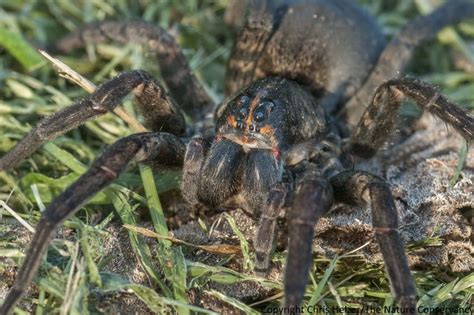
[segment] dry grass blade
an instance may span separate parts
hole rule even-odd
[[[237,255],[242,256],[242,252],[240,246],[232,245],[198,245],[187,242],[176,238],[171,236],[164,236],[144,228],[126,224],[122,225],[127,229],[135,232],[144,236],[149,237],[161,239],[168,240],[175,244],[179,245],[183,245],[200,249],[213,254],[222,255]]]
[[[82,76],[67,65],[58,59],[53,57],[43,50],[39,49],[39,53],[49,61],[50,61],[57,70],[59,75],[60,76],[72,82],[81,87],[89,93],[93,93],[96,89],[96,85],[87,79]],[[148,130],[138,121],[121,108],[119,106],[112,111],[128,124],[137,132],[147,132]]]
[[[35,229],[19,215],[12,209],[2,200],[0,200],[0,206],[2,207],[19,222],[29,231],[32,233],[36,232],[35,231]]]

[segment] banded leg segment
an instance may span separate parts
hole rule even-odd
[[[348,117],[350,124],[355,125],[362,114],[365,107],[369,102],[376,89],[386,81],[399,76],[405,69],[412,57],[416,48],[423,42],[434,38],[444,27],[458,23],[467,18],[474,17],[474,3],[470,0],[449,0],[430,14],[426,16],[419,17],[408,24],[402,29],[398,35],[391,40],[381,54],[377,63],[363,86],[349,101],[346,105],[344,110]]]
[[[336,200],[351,204],[355,204],[365,203],[364,197],[369,193],[373,219],[373,226],[376,238],[383,256],[387,273],[398,305],[402,308],[416,310],[416,291],[414,281],[409,268],[403,245],[398,232],[398,220],[396,207],[392,196],[390,190],[385,182],[376,176],[366,172],[360,171],[345,171],[331,178],[330,181],[334,190],[334,196]]]
[[[226,84],[225,89],[226,95],[230,95],[236,92],[240,89],[254,81],[257,63],[260,56],[272,35],[274,25],[272,8],[271,7],[271,1],[267,0],[253,0],[249,2],[248,14],[243,27],[235,40],[226,75]]]
[[[212,107],[212,102],[197,79],[192,73],[188,63],[179,46],[171,35],[160,27],[143,21],[127,22],[108,21],[104,22],[91,23],[77,30],[58,41],[55,45],[55,49],[66,53],[85,46],[88,44],[96,44],[106,42],[116,42],[124,44],[132,42],[143,44],[155,55],[163,78],[172,96],[189,115],[199,121]]]
[[[184,198],[189,204],[194,206],[200,204],[198,197],[198,192],[199,182],[201,178],[201,168],[204,162],[207,149],[206,146],[205,141],[201,135],[196,135],[188,142],[184,159],[182,182],[181,183],[181,192]]]
[[[303,299],[306,285],[308,281],[308,275],[312,261],[312,242],[314,234],[314,229],[317,222],[330,208],[333,202],[333,192],[330,184],[320,176],[309,171],[296,185],[295,194],[290,211],[288,215],[289,231],[289,239],[287,265],[285,270],[284,285],[285,294],[284,303],[284,307],[291,309],[301,306]]]
[[[254,247],[256,256],[255,267],[255,272],[259,275],[263,276],[268,272],[270,264],[270,258],[273,248],[276,233],[277,219],[284,205],[286,196],[286,191],[282,185],[278,185],[269,192],[267,201],[263,209],[257,228],[254,241]]]
[[[142,73],[144,81],[135,88],[132,92],[136,102],[136,107],[142,115],[145,121],[145,125],[149,130],[159,132],[168,132],[180,136],[184,135],[186,130],[186,126],[184,117],[179,106],[175,101],[158,82],[144,72],[140,71]]]
[[[134,157],[141,161],[152,161],[162,165],[174,166],[181,166],[183,161],[185,148],[183,143],[174,135],[163,133],[144,133],[130,136],[122,139],[110,146],[106,150],[92,165],[90,169],[60,195],[56,197],[43,213],[38,224],[25,260],[20,270],[13,286],[0,309],[0,314],[9,314],[27,289],[38,269],[45,251],[46,251],[55,229],[68,217],[78,210],[82,204],[116,179]]]
[[[185,121],[178,107],[166,94],[163,89],[150,75],[142,71],[132,71],[123,73],[99,86],[95,92],[85,99],[77,102],[41,120],[16,146],[0,159],[0,170],[8,169],[36,151],[42,144],[59,136],[83,124],[88,121],[113,109],[121,102],[123,98],[131,92],[135,94],[137,99],[140,103],[139,109],[144,112],[144,117],[154,115],[150,118],[146,118],[146,122],[153,127],[163,131],[168,131],[180,135],[185,131]]]
[[[466,140],[471,141],[474,137],[474,117],[458,106],[448,100],[428,84],[418,81],[410,79],[399,79],[386,82],[377,89],[372,102],[366,110],[352,136],[350,146],[352,153],[363,158],[370,158],[383,146],[393,128],[397,118],[398,110],[404,98],[412,99],[422,110],[427,111],[435,115],[456,129]]]

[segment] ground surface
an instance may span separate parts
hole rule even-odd
[[[174,310],[182,315],[199,307],[220,312],[257,312],[279,304],[282,282],[281,273],[285,258],[283,232],[270,275],[265,279],[255,277],[251,271],[251,242],[255,224],[240,211],[205,218],[178,201],[175,194],[167,191],[176,186],[177,173],[159,174],[155,177],[169,228],[175,238],[203,247],[169,243],[150,237],[167,227],[155,218],[160,215],[157,202],[144,196],[154,187],[146,178],[146,172],[133,166],[114,185],[89,203],[59,231],[35,282],[21,306],[25,311],[41,313],[159,313]],[[10,39],[17,43],[24,37],[30,45],[41,46],[89,21],[107,19],[142,18],[159,23],[178,37],[192,65],[215,98],[221,99],[225,65],[231,46],[231,32],[222,24],[226,1],[186,1],[178,4],[173,1],[141,1],[131,5],[121,1],[98,1],[92,2],[55,2],[3,1],[0,7],[0,155],[5,152],[42,117],[70,104],[71,100],[86,94],[79,88],[59,79],[52,68],[26,47],[12,46]],[[467,151],[462,172],[456,172],[464,141],[443,124],[429,117],[425,117],[418,123],[407,123],[378,157],[361,166],[377,172],[389,181],[397,203],[402,232],[423,305],[435,307],[464,306],[472,299],[474,278],[472,235],[474,164],[474,150]],[[307,294],[309,303],[318,306],[392,305],[393,301],[380,256],[370,230],[370,210],[339,206],[317,225],[318,238],[314,241],[315,265]],[[10,171],[0,173],[0,200],[34,226],[40,215],[39,210],[74,180],[106,145],[133,131],[115,115],[109,114],[56,140]],[[420,49],[410,69],[410,73],[437,85],[453,100],[474,109],[474,75],[468,59],[474,60],[471,43],[474,36],[474,22],[466,22],[457,27],[458,37],[447,31],[437,40]],[[62,60],[96,84],[126,69],[146,69],[159,78],[159,70],[140,47],[101,45],[71,56],[60,56]],[[32,234],[2,206],[0,212],[0,300],[4,297],[15,276],[16,266],[21,264],[23,252]],[[377,16],[388,37],[408,20],[436,1],[367,1],[363,4]],[[411,105],[403,108],[403,116],[410,118],[419,114]],[[125,101],[125,108],[133,114],[131,101]],[[365,247],[349,255],[352,250],[364,245]]]

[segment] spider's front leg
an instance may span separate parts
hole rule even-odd
[[[185,123],[184,118],[179,108],[160,85],[150,75],[143,71],[132,71],[123,73],[99,86],[95,92],[85,99],[77,102],[43,119],[11,150],[0,159],[0,170],[8,169],[36,151],[42,144],[59,136],[75,128],[96,117],[114,109],[127,94],[133,93],[139,104],[138,108],[143,114],[147,126],[153,130],[170,132],[177,135],[182,135],[185,130]]]
[[[411,79],[397,79],[385,83],[378,88],[371,103],[362,117],[352,136],[350,144],[350,149],[352,153],[363,158],[370,158],[383,146],[394,126],[397,118],[398,110],[402,101],[406,97],[415,101],[420,108],[435,115],[456,129],[468,141],[474,140],[474,118],[469,113],[447,99],[432,87],[425,83]]]
[[[274,241],[276,236],[277,219],[285,203],[287,193],[283,185],[279,184],[269,192],[267,201],[263,208],[256,232],[254,242],[255,256],[255,266],[254,271],[259,275],[264,276],[269,271],[271,254],[273,250]]]
[[[135,157],[140,161],[151,162],[170,167],[178,167],[182,166],[185,150],[184,144],[174,135],[166,133],[144,133],[129,136],[120,140],[108,147],[102,155],[92,164],[91,168],[61,194],[53,200],[43,213],[35,232],[24,262],[19,272],[14,284],[0,309],[0,314],[9,314],[29,286],[40,265],[41,259],[49,244],[55,229],[68,217],[78,210],[82,204],[116,179],[130,161]]]
[[[333,203],[333,193],[332,188],[328,181],[324,178],[318,170],[310,166],[296,182],[287,217],[289,228],[289,236],[288,255],[285,273],[284,282],[285,296],[283,306],[289,310],[295,309],[301,305],[303,300],[306,285],[308,281],[308,274],[311,266],[312,258],[312,244],[315,226],[320,218],[329,210]]]
[[[344,171],[333,177],[330,180],[334,190],[334,196],[336,200],[351,204],[359,204],[367,202],[368,197],[371,205],[373,220],[373,227],[376,239],[379,244],[384,260],[385,265],[396,300],[402,313],[415,313],[416,309],[416,291],[414,281],[409,269],[408,263],[398,231],[398,220],[396,207],[392,196],[390,190],[385,182],[376,176],[366,172],[360,171]]]

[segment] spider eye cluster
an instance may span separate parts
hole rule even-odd
[[[247,96],[241,96],[237,103],[240,105],[238,109],[234,110],[233,114],[236,119],[236,127],[240,129],[259,132],[260,128],[260,123],[264,122],[268,117],[274,107],[274,103],[269,100],[260,100],[257,102],[253,101]]]

